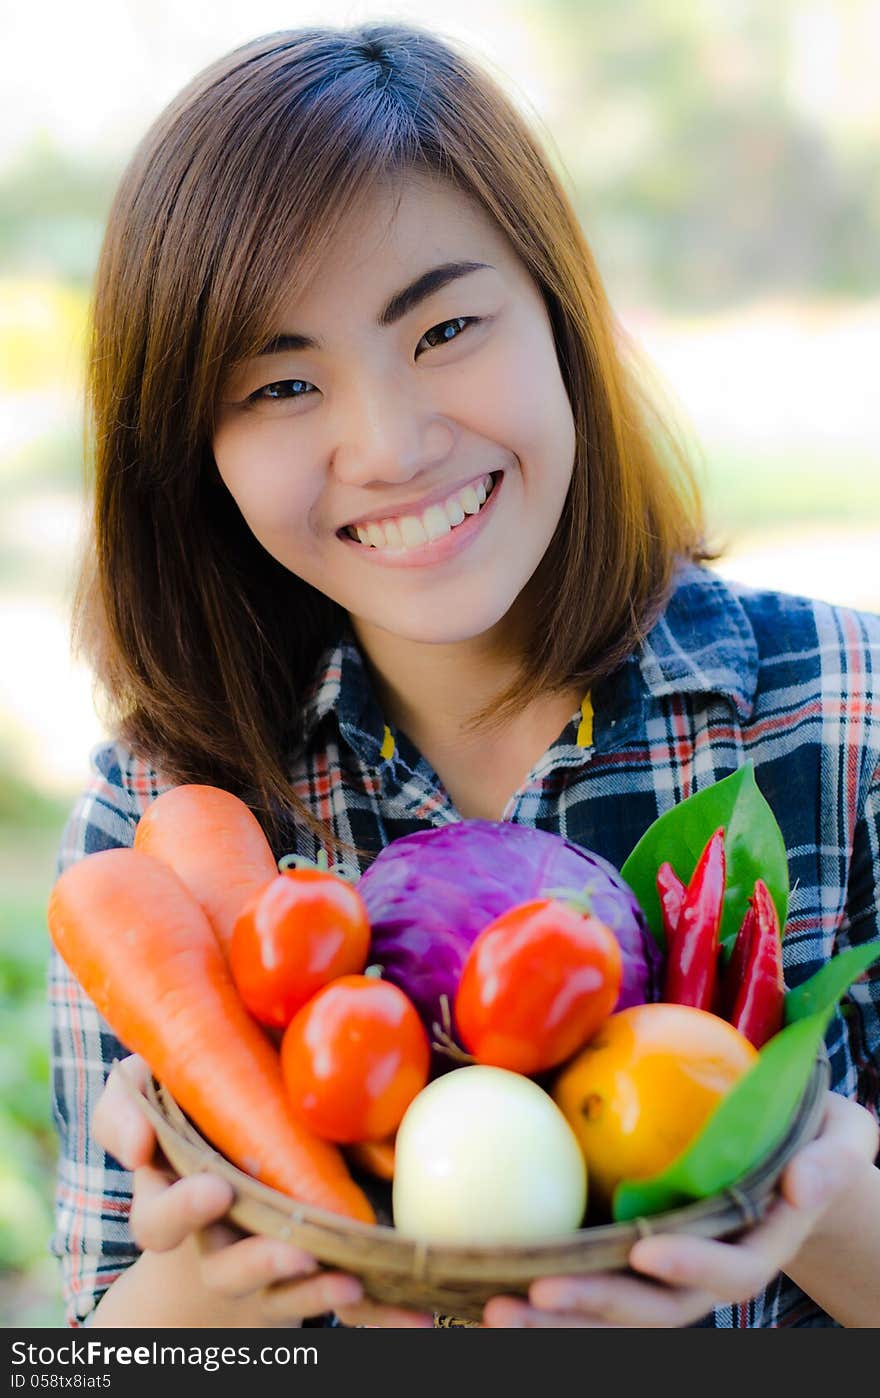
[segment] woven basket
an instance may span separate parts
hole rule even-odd
[[[626,1270],[629,1250],[638,1238],[657,1232],[683,1232],[711,1238],[730,1237],[758,1223],[772,1200],[779,1175],[792,1155],[817,1134],[831,1072],[824,1049],[816,1061],[801,1101],[783,1140],[759,1164],[723,1193],[678,1209],[631,1222],[584,1227],[568,1236],[526,1246],[469,1247],[429,1245],[400,1236],[390,1224],[390,1186],[360,1173],[352,1172],[373,1203],[379,1222],[371,1226],[302,1204],[246,1175],[206,1143],[164,1087],[151,1080],[145,1094],[131,1088],[154,1127],[166,1158],[180,1177],[207,1168],[231,1182],[236,1197],[227,1217],[245,1232],[279,1237],[303,1248],[327,1266],[358,1275],[369,1298],[444,1316],[440,1324],[480,1321],[484,1302],[500,1293],[526,1295],[530,1282],[540,1276],[584,1274],[601,1270]]]

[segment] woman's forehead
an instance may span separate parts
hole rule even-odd
[[[364,264],[386,257],[417,255],[422,249],[429,257],[433,251],[455,252],[454,243],[484,243],[499,241],[502,235],[488,214],[475,200],[446,181],[430,180],[418,175],[409,175],[371,189],[344,218],[327,243],[323,259],[325,266],[340,262],[347,265]]]
[[[298,218],[300,236],[291,235],[289,252],[267,245],[265,262],[255,278],[260,288],[246,317],[247,327],[230,341],[230,352],[222,357],[229,368],[258,356],[281,337],[288,348],[309,351],[346,345],[353,327],[366,327],[369,333],[393,300],[422,275],[447,263],[478,263],[488,268],[461,282],[468,294],[482,294],[491,284],[528,297],[541,296],[534,279],[506,232],[473,194],[460,189],[451,181],[420,170],[405,170],[375,178],[351,201],[350,207],[327,220],[332,225],[322,230],[316,214],[311,235]]]
[[[398,291],[408,279],[443,263],[479,262],[496,270],[514,257],[503,233],[477,202],[446,182],[409,177],[372,190],[341,222],[325,244],[306,284],[300,277],[283,298],[285,309],[306,317],[333,304],[343,308],[354,295],[372,304]]]

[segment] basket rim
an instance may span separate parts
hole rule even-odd
[[[641,1237],[657,1232],[689,1232],[718,1237],[754,1224],[761,1218],[784,1165],[797,1148],[815,1136],[825,1109],[825,1094],[830,1081],[830,1062],[822,1043],[800,1101],[782,1137],[770,1151],[734,1184],[714,1195],[663,1212],[626,1221],[584,1226],[570,1233],[518,1244],[439,1244],[400,1234],[392,1224],[362,1222],[298,1201],[248,1175],[209,1144],[182,1111],[170,1092],[152,1075],[143,1089],[122,1076],[127,1088],[159,1134],[170,1133],[197,1170],[214,1170],[231,1183],[237,1195],[228,1215],[234,1222],[238,1204],[247,1199],[265,1207],[302,1236],[305,1229],[313,1242],[323,1239],[341,1246],[362,1245],[373,1266],[380,1257],[383,1269],[408,1275],[456,1275],[464,1281],[478,1262],[484,1270],[488,1252],[500,1272],[514,1268],[535,1276],[543,1263],[558,1267],[560,1258],[582,1254],[587,1243],[591,1248],[631,1245]]]

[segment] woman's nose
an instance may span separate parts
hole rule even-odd
[[[452,450],[454,434],[450,425],[425,411],[423,406],[394,393],[386,384],[381,394],[365,390],[349,399],[341,416],[333,463],[336,477],[345,484],[364,485],[376,481],[406,481],[425,468],[443,460]]]

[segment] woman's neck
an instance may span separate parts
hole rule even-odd
[[[473,731],[467,722],[496,699],[516,679],[520,662],[488,645],[485,637],[451,645],[418,645],[384,633],[378,634],[352,623],[371,672],[386,721],[403,731],[433,766],[462,815],[499,819],[509,800],[579,707],[584,694],[578,685],[539,698],[497,728]]]
[[[469,721],[496,698],[513,682],[519,669],[519,660],[501,655],[481,638],[449,645],[420,644],[352,624],[370,671],[385,718],[407,734],[422,750],[432,747],[458,747],[480,741],[468,728]]]

